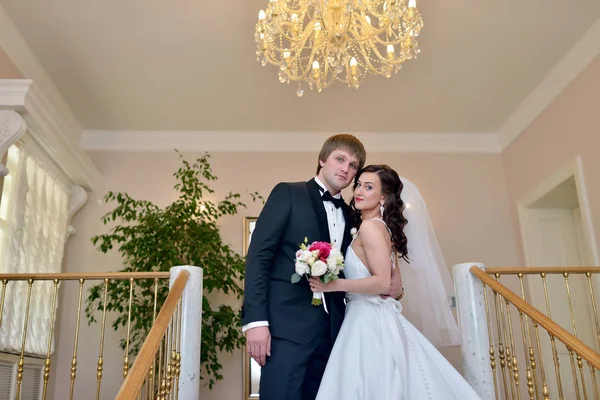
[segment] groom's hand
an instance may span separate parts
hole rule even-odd
[[[402,294],[403,290],[401,276],[399,272],[399,269],[396,265],[396,268],[393,268],[391,274],[390,287],[388,293],[380,296],[384,298],[390,297],[396,299]]]
[[[266,363],[266,357],[271,355],[271,337],[269,327],[264,326],[249,329],[246,333],[246,341],[247,351],[251,358],[253,358],[262,368]]]

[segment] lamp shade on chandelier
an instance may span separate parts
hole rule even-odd
[[[416,58],[420,51],[417,40],[423,24],[422,18],[416,7],[416,0],[270,0],[266,10],[260,10],[256,27],[257,59],[264,67],[269,63],[278,67],[279,82],[285,83],[306,81],[311,89],[321,90],[330,86],[337,80],[357,89],[368,74],[390,77],[399,71],[403,62]],[[299,83],[297,94],[302,97],[303,89]]]

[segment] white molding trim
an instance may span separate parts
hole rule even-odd
[[[549,73],[537,87],[524,99],[518,107],[506,120],[497,133],[502,150],[507,148],[551,103],[600,53],[600,19],[598,19]]]
[[[28,79],[18,80],[0,80],[0,110],[12,110],[20,113],[27,123],[28,133],[49,156],[73,184],[77,184],[92,190],[100,177],[100,173],[87,154],[79,147],[78,140],[81,131],[78,125],[70,124],[45,96],[33,81]]]
[[[82,187],[78,185],[71,185],[70,196],[68,210],[69,214],[68,219],[67,235],[67,239],[73,235],[74,235],[76,231],[74,227],[71,223],[72,219],[77,212],[84,206],[88,199],[88,195],[86,190]]]
[[[144,151],[163,152],[175,149],[187,151],[232,152],[318,152],[325,140],[337,132],[264,132],[242,131],[125,131],[85,130],[81,138],[80,146],[87,151]],[[495,134],[491,133],[392,133],[350,132],[361,140],[370,153],[486,153],[499,154],[501,150]]]

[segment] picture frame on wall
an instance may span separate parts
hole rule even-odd
[[[249,356],[244,345],[243,349],[243,400],[254,400],[259,399],[259,394],[260,372],[261,368],[259,364]],[[253,232],[258,217],[244,217],[243,222],[243,235],[242,252],[243,256],[246,256]]]

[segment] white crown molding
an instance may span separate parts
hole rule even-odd
[[[523,100],[519,106],[506,120],[497,133],[502,150],[506,149],[549,105],[600,53],[600,19],[598,19],[549,73],[537,87]]]
[[[336,133],[334,132],[263,132],[241,131],[126,131],[84,130],[79,146],[88,151],[146,151],[161,152],[175,149],[187,151],[232,152],[318,152],[326,138]],[[437,153],[500,153],[500,147],[495,134],[491,133],[367,133],[351,133],[359,138],[370,152]]]
[[[73,183],[93,190],[100,177],[100,173],[84,150],[79,147],[77,139],[81,133],[72,129],[81,129],[70,124],[45,96],[33,81],[28,79],[20,79],[18,80],[0,80],[0,110],[12,110],[21,114],[27,124],[29,134],[48,155],[52,160]]]

